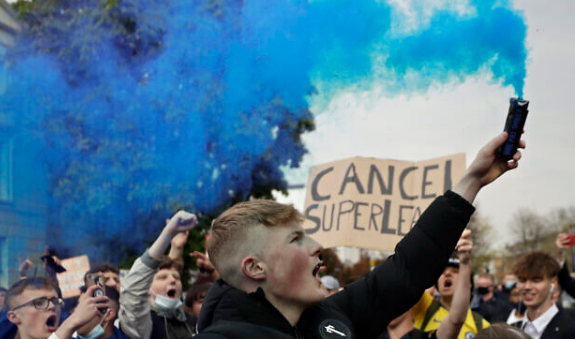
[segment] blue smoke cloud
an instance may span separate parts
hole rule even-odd
[[[398,9],[388,2],[373,0],[354,1],[342,0],[247,0],[173,0],[167,3],[150,0],[124,0],[107,9],[91,1],[58,0],[51,19],[45,18],[44,34],[30,33],[23,35],[6,64],[12,80],[8,91],[0,100],[0,109],[18,121],[17,130],[23,135],[30,134],[43,141],[34,155],[49,173],[50,225],[58,225],[64,236],[51,238],[52,243],[76,254],[94,251],[111,239],[119,239],[130,248],[140,251],[143,243],[163,226],[156,222],[169,215],[170,208],[185,207],[203,213],[215,213],[234,198],[244,198],[254,187],[272,184],[280,188],[288,187],[279,166],[297,166],[306,151],[298,136],[310,128],[301,124],[314,118],[308,107],[310,98],[328,96],[346,87],[393,81],[397,92],[426,90],[431,84],[461,80],[489,69],[495,81],[514,87],[521,97],[526,59],[524,18],[505,1],[470,1],[471,13],[461,14],[445,8],[433,12],[429,23],[403,34],[394,34],[391,27]],[[409,73],[416,73],[423,81],[409,83]],[[157,223],[144,227],[150,219]]]

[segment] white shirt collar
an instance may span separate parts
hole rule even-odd
[[[553,303],[551,307],[545,312],[538,317],[534,321],[530,321],[527,316],[527,311],[522,320],[522,327],[526,333],[530,335],[533,339],[539,339],[545,329],[549,323],[553,318],[559,311],[558,307]]]

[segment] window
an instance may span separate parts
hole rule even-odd
[[[13,139],[3,140],[0,139],[0,202],[11,202],[13,198]]]

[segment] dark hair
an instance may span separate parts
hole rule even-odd
[[[30,289],[37,290],[53,290],[58,294],[58,286],[56,282],[52,279],[48,277],[39,277],[35,278],[28,278],[20,280],[11,286],[7,293],[5,303],[8,309],[13,309],[11,308],[18,306],[13,304],[16,297],[20,295],[26,290]]]
[[[106,263],[97,266],[89,272],[94,273],[101,273],[112,272],[119,275],[120,274],[120,270],[117,267],[107,263]]]
[[[193,283],[188,290],[185,300],[185,305],[188,307],[192,307],[193,303],[198,300],[199,300],[202,294],[207,292],[212,285],[212,283],[210,282],[205,282],[203,283]]]
[[[0,287],[0,292],[6,292],[9,291],[5,288],[1,286]]]
[[[87,289],[87,278],[88,274],[101,273],[112,272],[119,275],[120,272],[118,268],[110,264],[102,264],[100,265],[95,267],[86,272],[83,279],[84,283],[84,285],[80,287],[81,294],[82,293],[84,293]]]
[[[519,279],[531,279],[543,277],[548,278],[553,278],[557,276],[560,269],[559,265],[555,259],[547,253],[537,251],[529,253],[518,260],[514,267],[514,272]]]
[[[531,339],[529,335],[528,335],[519,328],[502,323],[496,323],[480,331],[475,337],[475,339]]]
[[[162,262],[159,267],[158,270],[167,269],[174,269],[178,271],[180,274],[183,270],[183,264],[179,261],[174,260],[168,257],[166,257]]]

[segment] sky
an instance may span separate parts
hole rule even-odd
[[[460,83],[437,86],[425,93],[391,97],[383,94],[376,83],[371,90],[359,93],[351,89],[337,95],[328,102],[311,106],[316,115],[316,130],[303,138],[309,152],[301,169],[286,171],[291,184],[306,183],[310,166],[355,156],[417,161],[462,152],[466,153],[467,164],[471,162],[479,149],[489,140],[502,131],[509,104],[509,98],[515,96],[512,88],[492,83],[488,74],[483,74]],[[572,79],[575,75],[575,24],[571,15],[575,10],[575,1],[514,0],[515,8],[523,10],[528,27],[527,46],[529,53],[524,98],[531,101],[523,139],[528,143],[518,169],[508,173],[479,193],[476,202],[480,214],[488,219],[496,232],[499,246],[512,239],[511,228],[513,216],[520,208],[529,208],[544,216],[553,209],[575,205],[575,178],[575,158],[572,148],[575,144],[575,101],[571,100]],[[303,210],[306,190],[291,189],[288,197],[278,196],[279,201],[292,203]]]

